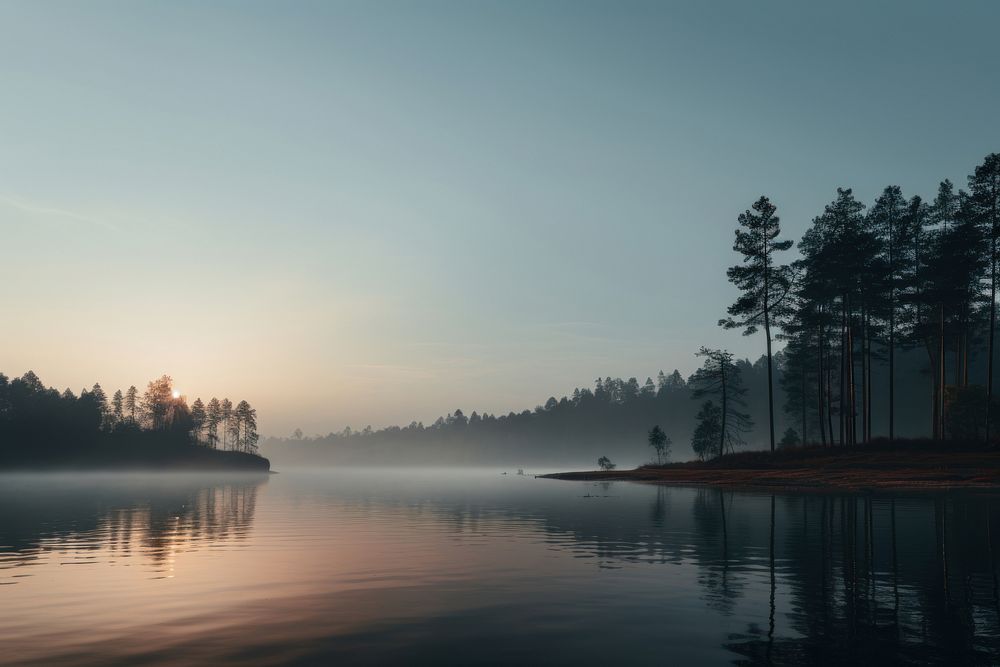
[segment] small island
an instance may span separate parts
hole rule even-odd
[[[12,380],[0,372],[0,470],[224,470],[269,472],[270,462],[258,454],[257,414],[247,401],[234,402],[212,398],[206,405],[199,397],[189,406],[185,397],[173,387],[172,379],[166,375],[150,382],[142,395],[134,385],[124,392],[117,390],[110,399],[99,383],[76,394],[68,389],[62,392],[45,386],[33,371]]]

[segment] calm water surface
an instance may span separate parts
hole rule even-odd
[[[480,470],[425,471],[354,470],[285,472],[267,477],[164,475],[0,475],[0,662],[14,664],[315,664],[347,663],[794,664],[809,662],[987,664],[1000,662],[1000,602],[996,564],[998,505],[990,495],[955,494],[891,496],[739,493],[712,489],[545,480]]]

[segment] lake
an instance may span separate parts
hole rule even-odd
[[[0,475],[0,662],[14,664],[355,664],[629,664],[974,663],[1000,663],[1000,594],[996,565],[998,498],[984,494],[905,494],[893,495],[762,493],[635,484],[547,480],[490,470],[291,470],[268,476],[84,474]]]

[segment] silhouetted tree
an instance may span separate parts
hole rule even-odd
[[[907,215],[907,203],[899,186],[890,186],[885,188],[868,213],[868,224],[880,243],[880,255],[876,271],[878,284],[873,287],[881,288],[884,301],[879,310],[884,311],[887,318],[888,386],[888,407],[889,439],[893,440],[895,436],[895,360],[897,325],[902,304],[901,295],[905,292],[913,265],[910,256],[911,236],[914,231],[911,217]]]
[[[752,335],[762,326],[765,334],[768,380],[768,400],[770,447],[773,452],[775,447],[772,337],[771,326],[787,313],[786,300],[792,284],[791,267],[776,263],[774,253],[786,251],[792,247],[792,240],[777,240],[781,226],[774,206],[767,197],[761,196],[752,206],[752,210],[747,210],[738,217],[740,227],[735,232],[736,238],[733,249],[743,256],[743,263],[728,268],[727,277],[743,293],[728,309],[729,317],[718,322],[727,329],[742,328],[745,335]]]
[[[156,430],[164,429],[168,426],[171,408],[171,402],[173,398],[172,377],[163,374],[159,379],[149,382],[142,399],[142,408],[144,416],[151,429]]]
[[[222,410],[220,401],[214,396],[209,402],[206,408],[205,421],[205,425],[208,443],[210,447],[217,448],[219,440],[218,430],[222,419]]]
[[[205,425],[207,415],[205,406],[199,396],[191,406],[190,415],[193,427],[192,432],[196,442],[201,442],[201,434]]]
[[[467,425],[468,421],[461,409],[456,409],[454,413],[449,415],[446,420],[446,423],[458,427],[462,427]],[[556,399],[549,399],[554,403]]]
[[[990,270],[989,277],[989,328],[987,342],[987,368],[986,401],[988,406],[992,405],[994,373],[994,353],[996,309],[998,243],[1000,239],[1000,154],[994,153],[987,155],[982,164],[976,167],[973,174],[969,176],[971,215],[980,225],[988,242],[989,250],[988,258]],[[985,436],[988,442],[991,434],[991,410],[986,410],[985,423]]]
[[[647,378],[640,391],[640,395],[646,398],[654,398],[657,390],[652,378],[648,377]]]
[[[985,255],[982,232],[970,212],[966,192],[955,194],[951,182],[942,182],[930,212],[935,228],[924,231],[923,240],[923,270],[920,276],[919,291],[922,309],[927,314],[914,333],[921,338],[927,350],[933,380],[933,424],[935,437],[944,438],[947,431],[945,403],[947,390],[946,378],[948,342],[953,341],[955,384],[967,385],[967,372],[963,381],[962,365],[963,347],[967,352],[970,330],[981,299],[980,284],[989,258]]]
[[[745,397],[746,391],[742,383],[742,372],[739,366],[733,363],[733,355],[727,351],[702,347],[696,355],[705,359],[703,365],[689,379],[688,384],[694,388],[691,398],[698,400],[707,396],[717,397],[721,412],[719,440],[719,456],[725,453],[727,446],[731,452],[737,446],[744,444],[743,435],[752,425],[752,421],[747,413],[742,410],[746,405]]]
[[[114,425],[117,426],[123,423],[124,419],[124,414],[123,403],[124,399],[121,390],[116,390],[116,391],[112,399],[112,417]]]
[[[139,397],[137,388],[134,385],[130,386],[125,395],[124,406],[124,410],[131,424],[137,424],[137,414],[139,410]]]
[[[241,400],[234,410],[230,422],[232,448],[239,451],[252,452],[256,450],[259,438],[257,431],[256,412],[247,401]]]
[[[799,245],[803,257],[798,263],[802,276],[799,287],[799,312],[813,319],[820,335],[819,349],[825,357],[826,393],[828,419],[832,414],[833,393],[831,389],[834,362],[839,362],[838,378],[839,440],[842,444],[856,441],[856,389],[855,366],[856,334],[859,313],[863,323],[866,310],[874,297],[870,283],[878,247],[877,240],[863,218],[864,205],[855,199],[851,189],[838,188],[836,199],[825,207],[823,214],[815,218]]]
[[[660,427],[659,425],[655,425],[649,432],[647,438],[649,446],[654,448],[657,458],[657,463],[661,464],[665,453],[669,455],[669,447],[671,443],[670,439]]]
[[[616,465],[606,456],[603,456],[598,459],[598,464],[601,470],[608,471],[615,469]]]
[[[682,391],[686,389],[686,383],[679,371],[676,369],[670,375],[665,375],[661,370],[658,375],[659,380],[658,385],[658,393]]]
[[[232,426],[231,425],[233,414],[233,406],[231,401],[227,398],[222,400],[220,407],[220,416],[222,428],[223,449],[226,449],[229,437],[232,431]]]
[[[89,398],[97,407],[101,416],[101,427],[109,431],[112,427],[111,418],[111,412],[109,408],[106,394],[99,383],[95,383],[88,394]]]
[[[722,437],[722,410],[710,400],[703,403],[696,417],[696,426],[692,438],[692,450],[702,460],[709,458],[714,451],[718,457],[722,455],[721,443]]]

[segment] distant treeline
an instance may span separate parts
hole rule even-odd
[[[324,462],[342,464],[442,463],[519,465],[576,463],[593,465],[598,456],[607,455],[635,464],[647,460],[655,454],[646,444],[646,434],[652,424],[660,424],[673,441],[674,460],[690,458],[687,448],[695,433],[700,403],[691,400],[696,384],[677,370],[644,379],[599,378],[592,388],[579,388],[562,398],[551,397],[531,410],[501,414],[455,411],[430,423],[414,422],[402,427],[346,429],[340,432],[308,437],[298,431],[289,438],[266,438],[261,445],[266,454],[279,463]],[[930,378],[921,371],[921,356],[911,350],[900,355],[898,371],[906,380],[900,394],[908,407],[900,412],[901,436],[916,437],[925,433],[930,425],[927,409],[919,400],[930,387]],[[741,358],[732,362],[746,391],[746,411],[754,425],[744,436],[751,445],[766,446],[768,405],[766,357],[753,362]],[[784,430],[797,424],[794,412],[779,415],[778,426]],[[787,360],[783,351],[774,355],[779,379],[783,378]],[[777,396],[779,403],[787,398],[779,385]],[[883,430],[887,422],[877,418],[876,426]],[[884,382],[884,372],[875,376]]]
[[[300,434],[267,442],[274,450],[353,462],[434,461],[572,461],[643,446],[647,429],[659,423],[676,443],[687,441],[700,457],[718,456],[741,445],[858,444],[879,436],[899,436],[990,440],[996,438],[998,411],[994,393],[996,296],[1000,233],[1000,154],[991,154],[969,175],[967,191],[943,180],[933,200],[905,196],[899,186],[887,186],[869,208],[854,198],[851,189],[837,188],[837,196],[814,220],[799,243],[799,259],[783,264],[779,258],[794,245],[781,237],[777,207],[765,196],[738,217],[734,248],[742,260],[726,272],[741,294],[718,324],[750,335],[763,330],[764,356],[756,363],[738,360],[725,350],[699,350],[705,364],[685,382],[678,372],[645,381],[603,379],[560,400],[552,398],[535,409],[501,416],[456,411],[427,427],[417,421],[405,427],[335,433],[307,440]],[[774,340],[786,342],[782,352],[771,353]]]
[[[12,380],[0,372],[0,465],[62,463],[84,465],[91,461],[110,463],[118,461],[168,460],[171,453],[193,448],[215,449],[221,445],[223,449],[244,454],[256,454],[258,438],[255,410],[244,400],[234,407],[231,401],[212,399],[206,407],[199,398],[189,407],[184,397],[175,394],[171,378],[165,375],[150,382],[142,395],[133,385],[124,392],[118,389],[109,400],[100,383],[75,395],[69,388],[62,392],[45,386],[34,372],[30,371]],[[204,456],[195,454],[194,459],[209,460]]]

